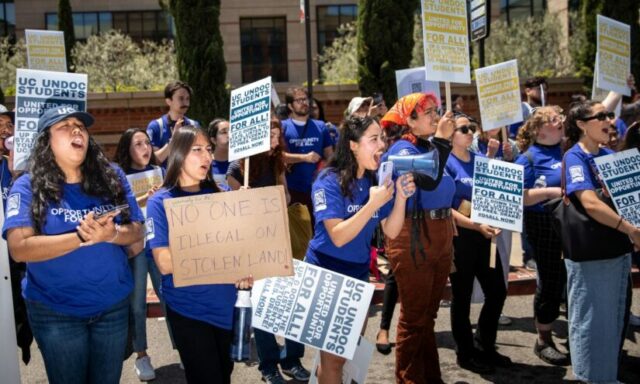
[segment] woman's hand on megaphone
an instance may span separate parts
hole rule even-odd
[[[379,209],[385,204],[393,198],[395,188],[392,180],[387,180],[384,185],[371,187],[369,191],[370,196],[369,199],[369,203],[373,204],[374,208]]]
[[[449,140],[452,136],[454,132],[455,128],[455,122],[453,116],[453,111],[448,111],[439,119],[437,127],[435,137],[444,139]]]
[[[415,192],[416,188],[414,181],[413,173],[407,173],[397,178],[396,187],[398,191],[398,196],[403,199],[407,199],[412,196]]]

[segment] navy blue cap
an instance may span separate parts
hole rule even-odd
[[[83,123],[87,129],[94,123],[94,117],[85,112],[78,111],[74,108],[70,106],[58,106],[60,107],[51,108],[45,111],[38,121],[38,133],[44,132],[44,130],[61,121],[68,118],[75,117]]]

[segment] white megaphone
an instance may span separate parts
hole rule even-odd
[[[392,162],[395,170],[400,175],[411,172],[423,174],[434,180],[437,179],[439,164],[439,156],[437,148],[430,151],[430,152],[418,155],[392,155],[387,159]]]

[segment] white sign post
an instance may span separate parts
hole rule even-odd
[[[423,93],[430,92],[434,93],[439,101],[440,97],[440,92],[439,83],[435,81],[430,81],[426,80],[426,72],[424,67],[417,67],[419,68],[404,69],[395,71],[397,90],[397,99],[412,93]]]
[[[28,67],[29,69],[50,71],[67,72],[67,67],[65,49],[64,34],[62,31],[34,30],[26,29],[25,32],[27,51]]]
[[[14,166],[16,170],[25,170],[27,166],[27,161],[31,153],[37,133],[38,120],[46,110],[64,105],[73,107],[79,111],[86,111],[87,85],[88,75],[23,69],[17,69],[16,92],[16,120],[14,138]]]
[[[344,275],[299,261],[294,260],[295,275],[291,277],[275,277],[256,281],[253,287],[252,294],[253,316],[251,326],[351,360],[354,356],[362,328],[367,315],[374,289],[373,285]]]
[[[492,129],[506,126],[523,121],[523,117],[520,92],[517,59],[475,70],[479,104],[483,130],[487,131]]]
[[[627,77],[631,72],[630,49],[630,26],[598,14],[597,19],[597,51],[596,58],[598,65],[596,75],[597,87],[601,89],[613,91],[624,95],[631,96],[631,91],[627,84]]]
[[[476,157],[474,167],[474,182],[472,192],[472,199],[471,220],[476,223],[486,224],[495,227],[518,232],[522,232],[523,212],[524,168],[520,165],[482,157]]]
[[[594,159],[599,172],[609,192],[617,211],[623,218],[631,223],[636,227],[640,227],[640,152],[635,148],[604,156],[598,157]]]

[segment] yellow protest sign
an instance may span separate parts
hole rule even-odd
[[[203,284],[232,283],[251,274],[256,279],[271,277],[293,275],[291,246],[285,195],[283,186],[270,187],[168,199],[164,201],[169,229],[169,247],[172,255],[174,283],[176,287]]]
[[[136,198],[143,196],[154,186],[161,186],[163,181],[162,168],[158,167],[144,172],[127,175],[127,179],[131,187],[133,193]],[[139,203],[140,207],[146,215],[146,201],[144,201]]]
[[[597,88],[617,92],[629,96],[631,95],[631,91],[627,85],[626,79],[631,72],[630,51],[630,26],[598,14],[597,19],[597,72],[594,77],[597,83]]]
[[[63,31],[33,30],[26,29],[25,32],[27,47],[28,69],[45,70],[50,71],[67,72],[64,36]]]
[[[520,94],[517,60],[513,60],[479,69],[475,71],[479,104],[483,130],[488,130],[509,125],[515,123],[521,122],[523,118]]]

